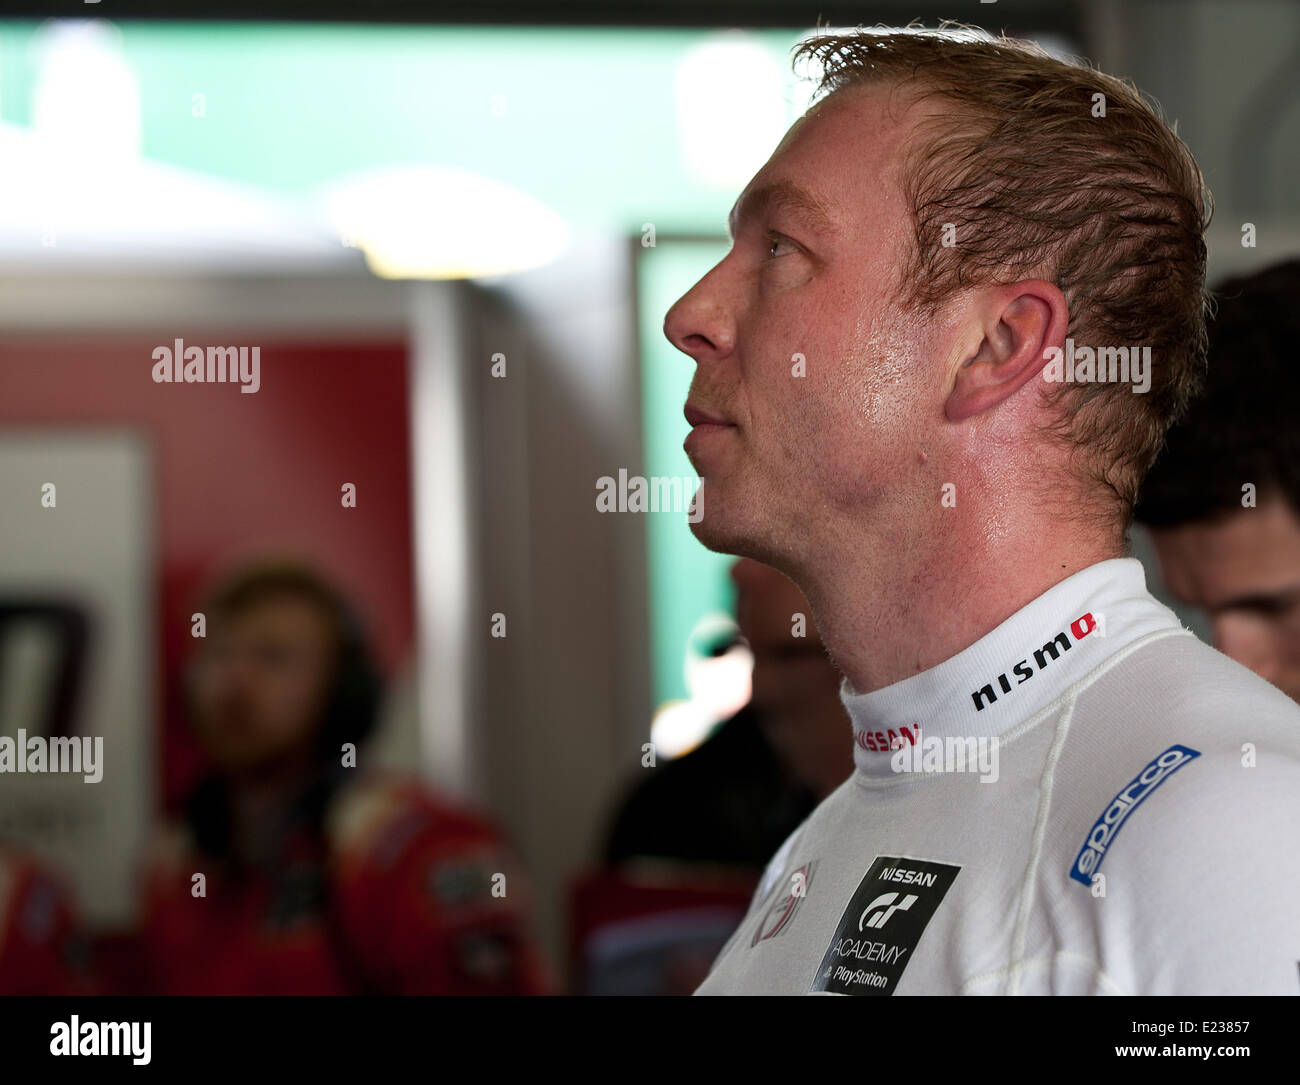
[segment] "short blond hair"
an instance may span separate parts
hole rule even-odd
[[[1033,44],[946,22],[938,31],[913,27],[818,35],[796,46],[794,63],[809,62],[821,68],[815,98],[870,84],[894,85],[947,108],[924,119],[903,163],[900,180],[914,223],[914,243],[901,271],[902,302],[931,311],[958,290],[1039,275],[1055,282],[1069,304],[1069,336],[1088,345],[1151,347],[1151,387],[1139,396],[1126,384],[1061,384],[1053,393],[1059,419],[1049,432],[1072,445],[1092,491],[1127,527],[1140,483],[1162,446],[1167,431],[1198,388],[1206,361],[1206,231],[1213,202],[1192,154],[1160,113],[1133,85],[1083,64],[1060,61]],[[945,225],[955,226],[955,244],[941,245]]]

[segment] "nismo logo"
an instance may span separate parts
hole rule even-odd
[[[1068,630],[1059,633],[1028,657],[1019,661],[1011,668],[1010,675],[1016,679],[1014,686],[1007,672],[1000,674],[993,680],[971,694],[976,710],[981,711],[988,705],[999,700],[994,685],[1005,695],[1011,693],[1015,687],[1027,681],[1070,649],[1076,643],[1098,628],[1098,621],[1089,611],[1069,624]]]

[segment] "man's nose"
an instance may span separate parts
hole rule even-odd
[[[664,334],[675,347],[699,363],[719,360],[728,356],[735,347],[735,326],[730,307],[726,303],[719,289],[718,269],[715,268],[672,306],[665,317]]]

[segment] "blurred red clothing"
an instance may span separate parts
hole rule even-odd
[[[0,848],[0,995],[60,995],[96,993],[96,987],[86,967],[85,955],[86,945],[77,926],[70,898],[61,885],[35,861],[12,849]]]
[[[329,802],[323,834],[302,829],[292,836],[274,870],[237,872],[196,850],[186,831],[173,826],[161,836],[146,873],[145,973],[151,994],[545,994],[551,987],[547,970],[528,932],[526,882],[495,830],[483,820],[433,796],[417,782],[373,778],[343,786]],[[206,877],[206,896],[194,896],[195,874]]]

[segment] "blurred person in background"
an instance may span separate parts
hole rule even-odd
[[[213,772],[191,793],[182,822],[162,829],[147,861],[144,970],[150,990],[160,993],[227,993],[537,994],[549,990],[549,977],[527,929],[525,880],[494,829],[480,818],[430,793],[416,781],[362,770],[355,753],[376,722],[382,686],[357,620],[339,594],[319,575],[293,562],[258,566],[233,576],[204,609],[209,629],[187,679],[187,699],[196,732]]]
[[[1300,339],[1300,260],[1289,260],[1251,275],[1229,279],[1216,290],[1218,309],[1209,326],[1208,371],[1203,391],[1174,429],[1142,488],[1135,517],[1150,530],[1166,586],[1182,602],[1203,609],[1211,619],[1215,646],[1300,701],[1300,383],[1295,374],[1295,348]]]
[[[86,939],[77,922],[71,898],[61,883],[27,853],[0,843],[0,996],[23,995],[80,995],[98,993],[99,987],[89,967]]]
[[[803,594],[783,573],[751,559],[740,559],[730,570],[737,591],[736,616],[740,632],[753,653],[752,694],[748,704],[711,734],[698,748],[655,771],[632,790],[616,814],[605,849],[605,861],[614,865],[642,857],[736,865],[761,871],[778,847],[822,799],[847,778],[853,769],[851,727],[839,695],[840,674],[826,653]],[[801,615],[807,636],[794,636],[795,618]]]
[[[693,750],[659,768],[632,788],[615,816],[603,853],[607,879],[582,899],[592,913],[605,911],[607,921],[579,947],[578,968],[589,993],[686,995],[697,988],[723,944],[733,935],[765,865],[783,842],[826,796],[847,779],[853,770],[851,726],[839,696],[840,673],[828,657],[802,592],[782,573],[756,561],[743,558],[732,565],[738,629],[753,655],[751,700]],[[756,941],[779,934],[799,903],[794,895],[777,902],[745,936]]]

